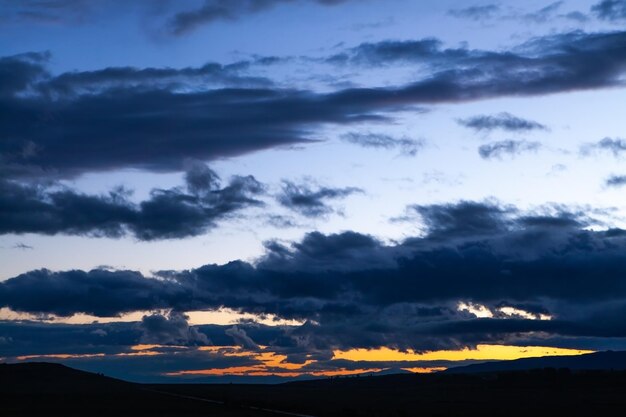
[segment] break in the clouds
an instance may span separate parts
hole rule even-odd
[[[249,207],[257,207],[263,204],[258,198],[264,191],[264,186],[251,176],[235,176],[223,187],[217,174],[204,165],[196,163],[191,165],[186,176],[186,188],[153,189],[149,199],[136,204],[129,200],[128,191],[122,188],[111,191],[108,195],[89,195],[68,188],[42,185],[25,185],[12,181],[0,181],[0,211],[2,219],[0,223],[0,233],[35,233],[52,235],[59,234],[118,237],[129,234],[140,240],[150,240],[180,238],[202,234],[221,220]]]
[[[282,185],[282,190],[277,198],[278,202],[283,206],[292,210],[306,217],[322,217],[334,212],[333,207],[328,204],[328,200],[333,200],[342,199],[354,194],[363,193],[362,189],[356,187],[334,188],[319,186],[313,184],[305,183],[298,184],[288,181],[284,181]]]
[[[425,145],[425,141],[420,139],[412,139],[406,136],[400,137],[396,137],[381,133],[361,133],[351,132],[340,136],[343,141],[367,148],[394,150],[398,150],[402,155],[411,156],[415,156]]]
[[[523,140],[504,140],[482,145],[478,149],[479,155],[484,159],[499,159],[505,156],[510,156],[512,157],[524,153],[537,151],[542,145],[538,142],[529,141]]]
[[[509,132],[527,132],[535,130],[547,130],[547,126],[538,122],[518,117],[506,112],[503,112],[496,115],[481,115],[459,120],[457,122],[463,126],[478,131],[486,131],[488,132],[499,129]]]

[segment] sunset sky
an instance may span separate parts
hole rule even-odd
[[[333,0],[0,0],[0,361],[54,361],[135,381],[212,380],[260,381],[380,372],[431,372],[478,361],[626,349],[626,52],[626,0],[504,1]]]

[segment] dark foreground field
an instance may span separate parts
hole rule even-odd
[[[132,384],[51,364],[23,364],[19,365],[0,365],[1,416],[169,416],[174,417],[197,416],[278,416],[282,414],[250,408],[257,407],[313,416],[530,416],[564,415],[568,416],[623,415],[626,405],[626,371],[577,371],[550,369],[470,374],[396,375],[344,378],[290,383],[277,385],[207,384],[150,385]],[[218,403],[205,402],[198,399],[214,400]]]

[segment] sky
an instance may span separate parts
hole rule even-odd
[[[134,381],[281,381],[290,379],[386,372],[433,372],[478,361],[626,349],[626,256],[625,158],[626,154],[626,0],[496,2],[383,0],[0,0],[0,361],[53,361]]]

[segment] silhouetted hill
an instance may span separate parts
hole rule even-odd
[[[222,398],[229,402],[289,411],[306,415],[322,417],[384,417],[421,416],[456,417],[460,416],[477,417],[501,416],[514,417],[561,415],[572,417],[599,415],[620,415],[626,407],[626,372],[585,372],[573,373],[566,370],[544,369],[540,370],[490,374],[434,374],[428,375],[406,374],[379,376],[346,377],[288,383],[277,385],[245,385],[227,384],[162,385],[158,389],[206,398]]]
[[[76,370],[59,364],[47,363],[22,363],[18,364],[0,364],[0,415],[9,417],[36,416],[90,417],[95,416],[118,417],[128,416],[135,417],[171,417],[214,416],[237,417],[243,416],[258,417],[268,415],[252,410],[248,410],[173,396],[153,391],[142,385],[127,382],[92,373]]]
[[[69,391],[76,392],[88,392],[97,389],[109,392],[122,391],[135,388],[134,384],[93,373],[78,370],[56,363],[33,362],[18,364],[0,364],[0,384],[2,392],[21,392],[25,390],[36,392],[65,392]]]
[[[517,417],[559,415],[574,417],[596,415],[621,415],[626,406],[626,371],[571,371],[552,367],[544,369],[483,373],[441,373],[429,375],[405,374],[332,378],[279,384],[134,384],[51,364],[0,365],[0,416],[39,416],[176,417],[206,416],[235,417],[245,416],[254,417],[280,415],[252,407],[286,411],[308,416],[324,417],[481,416],[498,416]],[[594,354],[582,360],[604,363],[623,358],[623,352],[608,352],[602,355]]]
[[[626,352],[622,351],[617,352],[611,351],[606,351],[574,356],[553,356],[521,359],[505,361],[490,362],[465,366],[461,367],[451,368],[444,372],[448,374],[473,373],[488,373],[499,372],[520,371],[549,368],[561,369],[565,368],[573,371],[588,370],[612,370],[621,371],[626,370]]]

